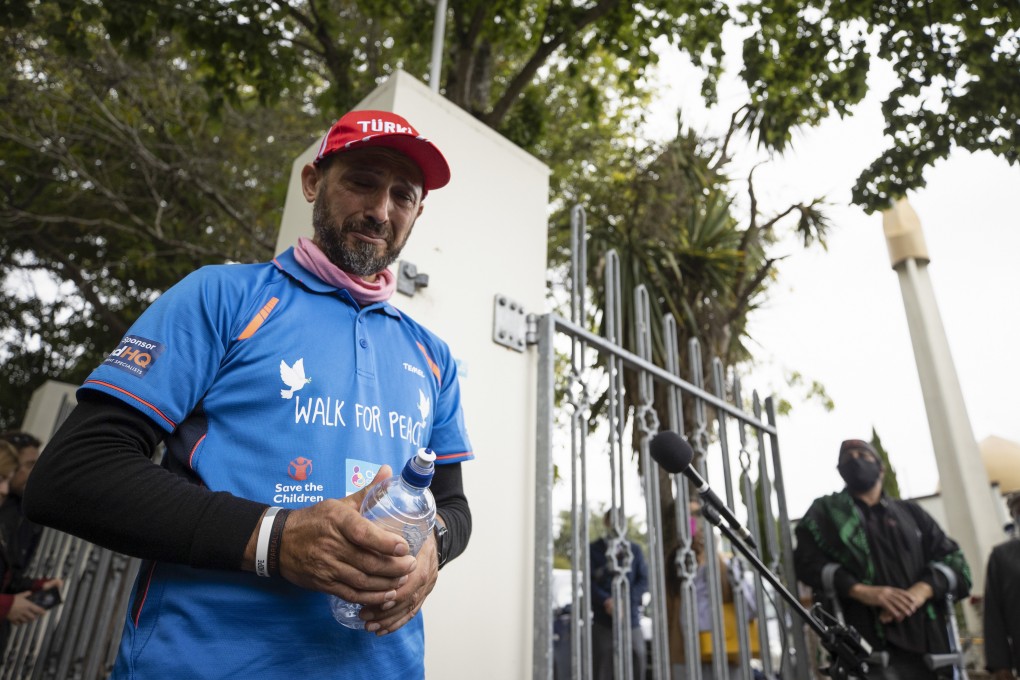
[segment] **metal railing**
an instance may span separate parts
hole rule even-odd
[[[735,507],[732,459],[738,464],[743,515],[767,565],[795,592],[791,539],[788,526],[774,404],[752,392],[747,413],[738,377],[727,381],[725,367],[716,359],[705,367],[697,340],[689,342],[687,376],[681,366],[675,318],[661,319],[665,350],[664,366],[652,364],[652,323],[648,291],[641,285],[632,294],[636,353],[625,349],[619,257],[611,250],[605,257],[605,300],[601,310],[602,336],[584,327],[596,315],[587,306],[586,224],[583,208],[572,212],[571,319],[551,314],[533,318],[534,342],[538,347],[538,444],[536,537],[534,679],[593,678],[592,577],[589,552],[593,496],[600,492],[610,505],[607,540],[614,612],[630,612],[628,517],[643,515],[648,556],[649,600],[644,610],[650,620],[648,679],[672,679],[678,650],[670,650],[671,628],[692,632],[682,636],[686,678],[702,678],[696,586],[699,571],[691,534],[688,486],[684,477],[673,474],[663,486],[658,469],[650,460],[649,443],[662,427],[683,434],[687,427],[699,474],[707,479],[709,462],[722,471],[727,505]],[[712,677],[731,678],[727,651],[735,652],[738,677],[751,680],[753,664],[768,677],[804,680],[810,676],[804,631],[756,573],[753,577],[753,610],[758,618],[756,646],[751,640],[752,604],[738,594],[744,579],[731,581],[738,650],[727,650],[721,579],[749,572],[735,556],[735,571],[722,575],[718,559],[704,559],[703,574],[707,587],[710,627]],[[569,625],[553,631],[556,505],[553,500],[557,477],[569,486]],[[633,632],[626,616],[613,616],[613,678],[635,680],[629,650]],[[704,523],[705,555],[713,556],[726,547]],[[644,507],[628,515],[628,495],[639,488]],[[706,373],[712,380],[711,391],[702,382]],[[677,527],[668,536],[664,533],[666,525]]]
[[[107,677],[112,669],[123,626],[130,593],[140,561],[99,547],[78,538],[48,528],[43,530],[27,575],[38,578],[60,578],[64,581],[63,602],[33,622],[12,627],[6,646],[0,653],[0,680],[101,680]]]

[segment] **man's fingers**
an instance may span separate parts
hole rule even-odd
[[[416,560],[407,554],[408,546],[405,540],[362,517],[359,511],[360,499],[364,490],[344,499],[329,500],[292,512],[288,518],[281,543],[280,571],[283,576],[299,586],[336,595],[360,604],[382,604],[386,593],[399,587],[399,580],[415,569]],[[385,465],[373,484],[379,483],[392,475]]]
[[[379,608],[381,615],[373,617],[366,625],[366,630],[381,635],[395,631],[410,621],[419,611],[422,603],[413,600],[399,603],[394,602],[392,607],[385,609]],[[391,603],[384,603],[384,607]]]
[[[398,589],[396,597],[377,606],[363,608],[361,616],[367,623],[365,629],[378,635],[384,635],[395,631],[405,625],[417,615],[426,599],[434,588],[437,581],[438,571],[434,544],[428,540],[418,555],[418,565],[414,572],[409,575],[405,584]]]
[[[330,580],[322,590],[340,597],[348,601],[366,606],[379,606],[396,598],[399,588],[406,583],[406,575],[395,578],[386,578],[369,575],[346,566],[340,568],[338,576]]]

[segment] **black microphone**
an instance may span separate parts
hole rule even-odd
[[[684,474],[696,485],[699,496],[714,510],[725,519],[728,525],[737,533],[746,544],[756,550],[756,545],[749,531],[739,521],[729,508],[712,490],[709,485],[691,465],[694,455],[693,449],[687,441],[674,431],[664,430],[653,437],[649,445],[650,456],[664,469],[671,474]],[[711,513],[705,513],[706,518],[712,520]]]

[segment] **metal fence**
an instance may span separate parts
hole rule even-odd
[[[58,577],[64,580],[64,602],[31,623],[12,627],[6,647],[0,655],[0,680],[100,680],[108,676],[114,661],[131,590],[139,561],[96,546],[81,539],[50,529],[44,529],[27,574],[36,577]]]
[[[549,314],[532,319],[539,355],[538,398],[538,504],[536,522],[536,571],[534,679],[593,678],[593,638],[589,523],[598,493],[609,501],[611,522],[606,540],[615,612],[629,612],[630,596],[627,575],[633,557],[626,535],[628,516],[645,516],[650,598],[644,609],[650,624],[647,677],[662,680],[674,677],[669,640],[672,627],[699,632],[696,587],[698,569],[692,542],[687,479],[675,474],[665,486],[649,455],[649,442],[662,428],[689,434],[698,472],[707,480],[709,466],[723,474],[711,482],[732,508],[739,498],[742,513],[767,565],[796,593],[790,533],[785,501],[773,401],[752,393],[747,413],[739,379],[729,377],[718,359],[705,366],[697,340],[688,345],[689,367],[681,368],[675,320],[669,316],[660,321],[666,346],[664,367],[652,364],[652,323],[647,289],[638,286],[631,298],[637,353],[625,350],[619,260],[613,251],[605,257],[605,300],[599,311],[604,332],[596,335],[586,327],[595,316],[587,304],[585,212],[576,207],[572,214],[571,319]],[[804,629],[757,574],[750,575],[738,556],[724,575],[717,559],[705,559],[702,588],[707,588],[712,651],[709,671],[714,678],[753,678],[753,667],[769,678],[810,678]],[[555,625],[554,545],[559,517],[554,499],[569,484],[569,605]],[[613,616],[613,678],[635,680],[630,652],[633,634],[627,616]],[[722,578],[729,578],[734,589],[731,631],[739,644],[735,661],[727,661],[725,613],[722,600]],[[700,634],[684,634],[685,677],[701,680]],[[705,555],[712,556],[728,547],[704,523]],[[736,592],[747,579],[754,592],[749,601]],[[672,510],[674,522],[664,521],[663,500]],[[637,511],[629,497],[640,488]],[[663,535],[666,525],[675,526],[674,535]],[[711,376],[711,389],[703,384],[703,375]]]

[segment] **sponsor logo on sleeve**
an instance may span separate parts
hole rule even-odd
[[[163,344],[140,336],[129,335],[124,337],[116,349],[111,352],[103,363],[127,372],[139,377],[144,377],[167,347]]]

